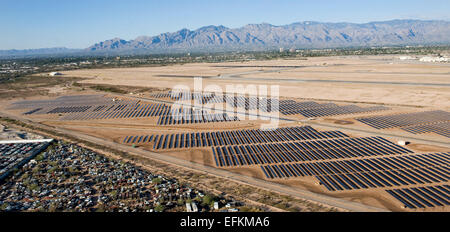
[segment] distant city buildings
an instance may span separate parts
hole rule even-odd
[[[418,57],[406,56],[400,56],[399,59],[402,60],[416,60],[417,58]]]
[[[422,62],[449,62],[450,60],[450,58],[446,57],[441,57],[443,56],[437,57],[432,57],[426,56],[428,57],[423,57],[419,60]]]
[[[425,56],[420,58],[415,56],[401,56],[397,58],[402,61],[413,60],[418,60],[421,62],[450,62],[450,58],[445,56]]]

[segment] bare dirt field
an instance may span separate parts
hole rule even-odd
[[[176,84],[183,84],[193,88],[193,76],[203,76],[203,86],[211,84],[219,85],[225,90],[226,84],[275,84],[280,85],[280,95],[286,97],[306,98],[390,104],[409,105],[425,107],[450,108],[450,64],[421,63],[410,61],[401,61],[395,56],[350,56],[348,57],[329,57],[309,58],[305,60],[284,60],[223,63],[191,64],[157,67],[90,70],[79,70],[64,72],[65,75],[86,78],[82,83],[172,88]],[[283,66],[294,66],[294,68],[287,68]]]

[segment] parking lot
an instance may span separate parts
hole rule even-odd
[[[227,210],[238,210],[234,208],[225,208],[239,203],[200,191],[181,184],[176,180],[144,170],[128,163],[107,158],[90,150],[68,143],[56,141],[46,150],[15,171],[0,187],[0,211],[65,211],[88,212],[98,211],[117,212],[144,212],[167,211],[186,211],[186,203],[195,205],[198,211],[204,211],[219,210],[219,208],[214,209],[214,203]],[[11,152],[21,151],[19,148]],[[2,147],[3,151],[9,149]],[[21,146],[28,150],[27,146]]]
[[[50,140],[26,141],[22,141],[12,141],[0,142],[0,183],[12,173],[15,169],[19,168],[30,160],[49,145]]]

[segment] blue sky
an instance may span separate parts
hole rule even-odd
[[[166,32],[172,32],[183,28],[194,29],[208,25],[222,25],[233,28],[242,26],[251,23],[260,23],[264,22],[276,25],[282,25],[302,21],[343,22],[352,22],[359,23],[395,19],[433,19],[450,20],[450,0],[374,0],[370,1],[358,0],[213,0],[127,0],[0,0],[0,49],[20,49],[54,47],[85,48],[97,42],[117,37],[129,40],[141,35],[155,35]]]

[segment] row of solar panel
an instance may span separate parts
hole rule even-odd
[[[60,97],[50,100],[31,100],[14,102],[9,109],[17,109],[38,108],[54,107],[71,106],[94,105],[110,104],[113,103],[112,98],[106,97],[103,95],[75,95],[71,96],[64,96]]]
[[[300,114],[305,117],[320,117],[336,115],[352,114],[359,113],[375,112],[376,111],[389,110],[389,108],[383,106],[379,106],[369,107],[364,108],[354,105],[348,105],[344,106],[330,107],[320,108],[316,108],[299,110],[294,113],[299,114]]]
[[[35,109],[34,109],[30,111],[24,113],[24,115],[30,115],[37,112],[41,110],[43,108],[37,108]]]
[[[135,143],[139,144],[144,143],[150,143],[155,141],[153,140],[158,138],[158,135],[143,135],[141,136],[126,136],[123,141],[123,143],[130,143],[135,144]]]
[[[168,98],[168,99],[180,101],[185,100],[201,100],[198,102],[207,102],[212,99],[215,99],[215,103],[218,103],[220,99],[221,101],[220,102],[224,102],[225,100],[225,95],[220,95],[213,93],[203,93],[184,91],[175,91],[169,90],[171,91],[161,93],[151,94],[150,97],[155,98]]]
[[[365,159],[334,161],[325,162],[303,163],[295,164],[294,168],[299,172],[295,172],[292,177],[327,175],[337,174],[354,173],[377,171],[383,171],[415,168],[439,166],[450,166],[450,155],[447,153],[435,153],[433,154],[419,154],[390,157],[380,157]],[[273,178],[278,177],[282,178],[280,176],[273,176]]]
[[[218,96],[210,98],[204,98],[200,102],[203,104],[221,103],[225,102],[231,106],[235,108],[242,108],[246,110],[253,110],[257,109],[266,112],[278,111],[278,105],[279,103],[277,99],[265,98],[251,97],[235,96],[231,96],[227,95],[225,96]]]
[[[198,92],[178,91],[174,91],[170,90],[170,91],[162,93],[151,94],[150,96],[154,98],[168,98],[174,100],[199,100],[199,98],[201,102],[208,102],[212,100],[216,103],[224,102],[228,100],[235,101],[236,99],[239,101],[245,101],[249,99],[253,99],[257,100],[259,97],[245,95],[237,93],[235,94],[225,94],[210,92]],[[268,101],[279,100],[275,98],[267,99]],[[259,98],[262,99],[264,98]]]
[[[256,109],[261,110],[265,112],[269,112],[278,111],[279,105],[279,101],[276,99],[259,98],[253,97],[231,96],[226,96],[226,102],[232,106],[236,108],[242,108],[246,110],[254,110]]]
[[[127,106],[133,106],[137,104],[137,100],[122,100],[113,102],[111,99],[110,101],[102,105],[97,105],[90,102],[84,102],[84,104],[76,104],[72,105],[70,102],[54,104],[53,106],[49,106],[38,108],[39,110],[32,111],[32,114],[49,114],[62,113],[66,113],[70,115],[81,114],[81,115],[93,112],[106,111],[117,108]],[[29,113],[28,111],[24,114]]]
[[[445,111],[438,110],[436,111],[429,111],[413,113],[401,114],[394,115],[378,116],[359,118],[355,119],[374,128],[379,129],[402,127],[417,125],[434,123],[450,121],[450,113]]]
[[[170,91],[166,93],[160,93],[152,95],[152,97],[157,98],[168,98],[174,100],[197,100],[200,104],[215,103],[221,103],[225,102],[229,103],[232,107],[239,107],[247,109],[258,109],[260,105],[266,105],[268,113],[272,111],[271,108],[272,102],[279,107],[279,111],[286,115],[291,114],[298,114],[300,110],[305,109],[318,108],[333,107],[337,107],[337,105],[333,103],[320,104],[316,102],[311,101],[301,102],[297,102],[293,100],[280,100],[273,98],[264,98],[250,97],[227,95],[217,95],[213,93],[204,93],[204,94],[185,92],[172,92]]]
[[[174,117],[171,115],[164,115],[160,116],[157,122],[157,125],[176,125],[183,124],[204,123],[223,122],[227,122],[240,121],[238,117],[237,116],[231,117],[227,116],[229,115],[225,113],[219,114],[205,114],[201,113],[203,114],[180,115],[179,117]]]
[[[70,113],[85,112],[91,108],[91,106],[72,106],[68,107],[57,107],[46,113],[50,114],[65,113]]]
[[[97,106],[91,111],[95,111],[93,112],[98,111],[104,110],[109,106],[103,105],[99,105],[101,106]]]
[[[153,95],[157,98],[161,97],[168,98],[175,100],[197,100],[200,104],[215,103],[220,103],[225,102],[234,107],[244,108],[248,110],[258,109],[268,111],[266,112],[279,111],[276,109],[271,107],[273,101],[273,105],[278,107],[280,112],[286,115],[300,114],[306,117],[322,117],[326,116],[348,114],[372,112],[386,110],[390,109],[383,106],[368,107],[364,108],[354,105],[339,106],[333,103],[327,103],[321,104],[313,101],[299,102],[292,100],[282,100],[262,98],[227,95],[222,95],[194,93],[184,92],[180,93],[170,92],[166,93]]]
[[[414,134],[417,134],[430,133],[430,132],[438,134],[445,137],[450,138],[450,122],[441,122],[437,123],[424,125],[419,125],[401,128],[404,130]]]
[[[216,162],[216,166],[221,167],[239,166],[255,164],[267,164],[289,162],[297,162],[319,160],[325,160],[347,158],[370,156],[376,156],[394,154],[412,153],[412,151],[389,142],[388,144],[380,137],[370,137],[368,138],[354,138],[326,140],[266,144],[232,146],[220,147],[213,147],[213,154]]]
[[[243,108],[247,110],[252,110],[257,109],[262,110],[266,112],[272,112],[272,104],[278,106],[279,102],[278,99],[272,98],[266,98],[242,96],[238,95],[238,96],[228,94],[222,95],[223,94],[207,93],[199,93],[168,91],[170,92],[153,94],[152,93],[151,97],[156,98],[167,98],[172,100],[181,101],[187,101],[194,100],[201,104],[206,104],[227,103],[232,106],[236,108]]]
[[[408,169],[386,171],[372,172],[368,172],[345,174],[329,175],[315,176],[329,191],[352,190],[364,188],[369,188],[390,187],[394,186],[424,184],[446,182],[450,180],[448,169],[445,167],[439,167],[427,167]]]
[[[171,107],[163,104],[137,104],[135,105],[119,105],[115,108],[111,108],[105,109],[101,111],[95,111],[68,115],[61,119],[63,120],[82,120],[105,119],[130,118],[136,118],[155,117],[163,115],[170,113]]]
[[[54,100],[67,102],[72,101],[78,102],[79,101],[93,100],[104,99],[105,97],[105,95],[101,94],[95,94],[91,95],[67,95],[58,97]]]
[[[333,103],[325,103],[321,104],[316,102],[311,101],[307,101],[305,102],[301,102],[287,103],[287,104],[280,102],[279,109],[280,107],[280,112],[284,114],[285,115],[289,115],[298,114],[304,110],[308,110],[318,108],[326,108],[337,107],[337,105]]]
[[[370,137],[366,138],[354,138],[327,140],[310,141],[300,142],[292,142],[275,144],[253,145],[243,145],[220,148],[213,148],[218,162],[218,167],[229,166],[244,165],[240,162],[235,162],[242,157],[256,157],[256,160],[261,160],[255,164],[279,163],[272,161],[278,159],[273,157],[278,157],[285,162],[292,162],[335,159],[382,155],[412,153],[412,151],[389,142],[387,144],[382,137]]]
[[[385,191],[395,198],[403,204],[405,208],[415,209],[418,208],[435,207],[446,206],[450,205],[450,185],[440,185],[438,186],[429,186],[413,188],[408,188],[388,190]]]
[[[282,127],[272,130],[260,130],[258,129],[242,130],[208,132],[174,134],[160,135],[167,140],[175,138],[175,139],[180,138],[180,142],[175,143],[174,148],[188,148],[190,143],[191,142],[182,142],[181,138],[188,140],[190,139],[196,141],[198,137],[205,141],[199,146],[220,146],[229,145],[246,144],[267,143],[287,141],[306,140],[337,138],[348,137],[344,133],[336,131],[337,132],[329,131],[319,132],[308,125],[304,127]],[[134,138],[140,136],[127,136],[123,142],[128,143],[134,142]],[[163,148],[161,147],[157,149]]]

